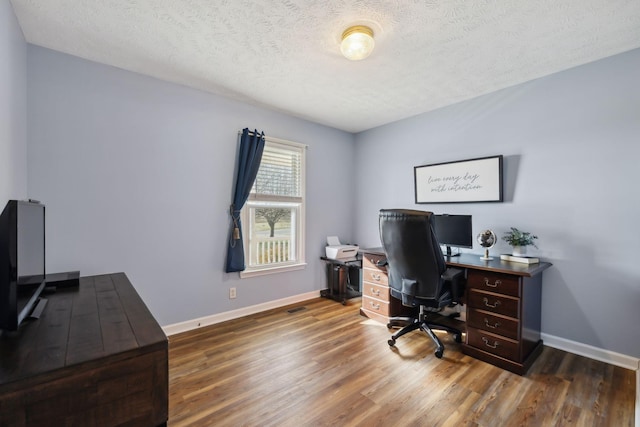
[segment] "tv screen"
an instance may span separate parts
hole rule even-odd
[[[20,324],[32,311],[45,284],[45,206],[39,203],[27,201],[10,200],[5,207],[0,217],[0,329],[9,330],[16,330]]]
[[[473,248],[472,221],[472,215],[456,215],[440,214],[438,215],[433,215],[433,223],[434,231],[440,244],[446,247],[447,256],[456,256],[451,254],[451,247],[466,248]]]
[[[44,280],[45,266],[44,239],[44,205],[24,204],[19,206],[18,211],[18,219],[17,248],[18,252],[17,263],[17,276],[19,285],[25,285],[40,284]]]

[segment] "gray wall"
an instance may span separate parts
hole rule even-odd
[[[338,234],[346,240],[351,240],[350,214],[353,210],[353,184],[354,142],[351,134],[177,85],[87,61],[30,45],[28,49],[29,195],[47,203],[47,267],[50,272],[80,269],[83,275],[125,271],[161,325],[166,325],[326,288],[323,262],[319,261],[327,234]],[[307,266],[305,270],[245,279],[223,272],[229,226],[228,209],[231,199],[237,145],[237,132],[245,127],[256,128],[271,136],[307,144]],[[228,300],[228,287],[237,287],[237,300]]]
[[[16,19],[9,1],[0,1],[0,206],[0,211],[8,199],[23,199],[27,197],[27,138],[26,115],[26,84],[27,50],[26,43]]]
[[[366,246],[378,246],[377,212],[381,207],[410,207],[474,215],[474,233],[489,227],[500,235],[511,225],[538,233],[540,249],[532,251],[555,265],[544,273],[542,332],[640,358],[640,263],[636,262],[640,200],[636,189],[640,127],[639,49],[354,136],[351,135],[259,108],[31,46],[27,48],[7,2],[0,2],[0,62],[9,66],[0,68],[0,195],[4,199],[30,197],[44,200],[48,207],[48,271],[82,270],[83,275],[125,270],[159,321],[165,325],[324,288],[323,266],[318,260],[326,234],[335,234]],[[243,280],[223,270],[237,131],[246,126],[265,130],[266,134],[309,144],[308,180],[307,255],[307,270]],[[413,200],[413,166],[483,156],[505,154],[506,202],[499,204],[414,205]],[[227,299],[229,286],[238,287],[238,300]],[[508,252],[508,247],[501,241],[492,253]],[[27,116],[29,121],[28,163],[25,145]]]
[[[430,210],[439,213],[467,213],[473,215],[474,234],[489,227],[500,236],[512,225],[539,235],[539,249],[530,253],[552,261],[553,267],[544,273],[542,317],[544,333],[640,358],[640,265],[638,258],[640,199],[638,190],[640,157],[640,49],[626,53],[399,122],[368,131],[356,136],[357,221],[355,238],[363,246],[380,246],[377,231],[377,211],[381,208],[403,207]],[[504,154],[506,201],[502,203],[415,205],[414,200],[413,166],[481,157]],[[510,252],[503,241],[491,251],[495,254]],[[477,244],[472,252],[481,254],[482,250]]]

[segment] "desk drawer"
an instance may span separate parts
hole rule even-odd
[[[375,284],[387,286],[388,284],[388,279],[386,271],[369,269],[365,268],[363,271],[363,282],[369,282]]]
[[[471,289],[468,293],[467,303],[470,308],[478,308],[487,311],[492,312],[519,319],[519,299],[500,294],[489,292],[485,292],[474,289]]]
[[[389,316],[389,302],[383,301],[376,299],[363,295],[362,300],[362,308],[367,310],[384,316]]]
[[[511,339],[473,328],[467,326],[467,341],[468,345],[511,360],[518,361],[519,359],[519,342]]]
[[[514,340],[518,339],[519,324],[518,320],[486,311],[473,308],[469,308],[467,315],[467,325],[472,327],[490,332],[510,338]]]
[[[386,267],[380,267],[376,265],[376,263],[387,258],[383,255],[380,255],[368,253],[363,253],[363,268],[367,268],[372,269],[381,270],[386,272]]]
[[[363,295],[387,302],[389,301],[390,296],[388,287],[374,284],[366,282],[363,282]]]
[[[468,273],[467,284],[467,289],[476,289],[508,295],[516,297],[520,297],[520,286],[518,277],[512,275],[481,271],[470,270]]]

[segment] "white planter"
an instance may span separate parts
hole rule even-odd
[[[527,251],[527,247],[525,246],[513,246],[512,253],[513,256],[526,256]]]

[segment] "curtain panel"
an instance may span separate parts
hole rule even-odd
[[[237,168],[237,174],[233,201],[230,207],[230,215],[231,219],[226,264],[226,272],[237,272],[244,271],[246,267],[245,262],[240,213],[249,195],[257,175],[261,161],[265,143],[265,138],[264,133],[256,130],[252,132],[246,127],[242,132]]]

